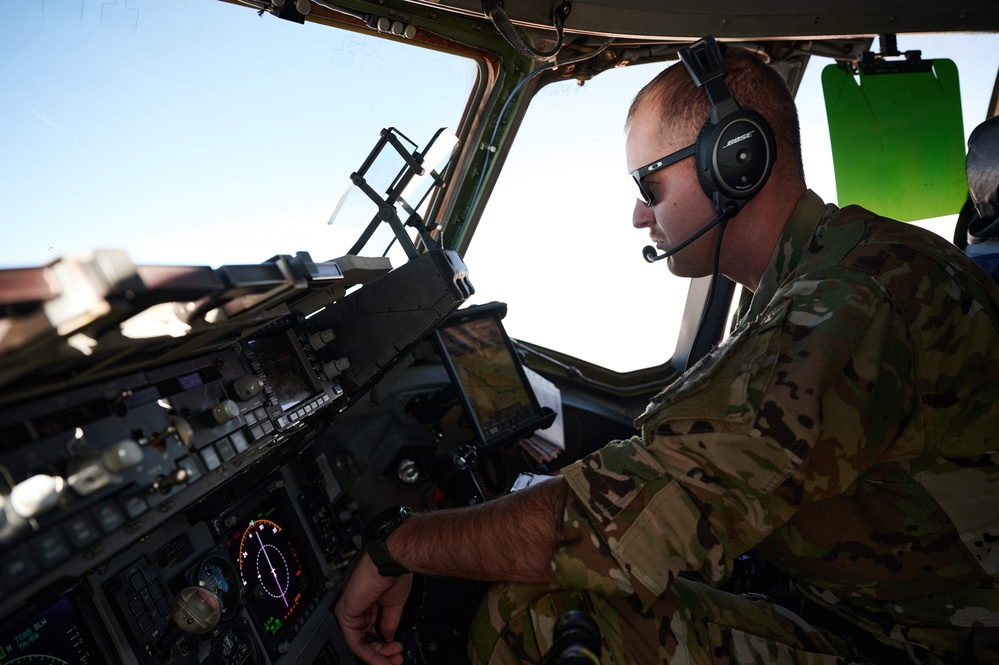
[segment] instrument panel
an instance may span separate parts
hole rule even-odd
[[[312,662],[318,652],[337,658],[336,627],[330,611],[341,574],[356,554],[362,525],[347,496],[331,495],[339,485],[318,470],[319,460],[309,460],[308,486],[298,484],[306,475],[301,461],[290,462],[271,475],[219,493],[179,518],[162,524],[152,536],[110,560],[104,569],[93,572],[41,610],[7,621],[0,638],[8,663],[217,663],[221,665],[251,665],[281,662]],[[321,503],[323,513],[331,514],[334,506],[341,506],[335,523],[316,521],[315,508]],[[308,635],[326,635],[320,644],[311,644],[311,656],[304,657],[313,638],[296,642],[308,625]],[[321,549],[320,541],[339,543],[336,549]]]
[[[181,286],[198,314],[186,336],[131,339],[122,334],[126,323],[179,295],[177,279],[167,285],[136,266],[132,274],[149,279],[124,293],[109,287],[73,301],[90,312],[60,326],[54,317],[69,286],[24,303],[0,269],[0,322],[20,334],[0,339],[0,658],[2,663],[222,663],[226,664],[351,662],[330,611],[343,576],[359,550],[361,527],[357,504],[346,485],[352,473],[315,441],[346,409],[380,381],[472,293],[464,265],[454,252],[430,250],[393,271],[386,261],[348,257],[317,265],[305,254],[277,258],[259,270],[222,266],[208,280],[200,271]],[[85,334],[90,355],[74,348]]]
[[[278,472],[253,484],[264,487],[250,492],[233,505],[226,507],[234,495],[230,491],[212,499],[203,508],[213,515],[189,525],[182,521],[178,531],[168,527],[133,559],[118,557],[122,564],[100,581],[102,611],[110,613],[116,623],[125,627],[126,644],[119,645],[136,654],[139,663],[252,663],[278,662],[291,653],[299,635],[308,624],[328,622],[333,589],[339,579],[332,564],[349,563],[357,551],[352,535],[360,533],[361,525],[356,513],[342,512],[337,528],[342,546],[328,558],[318,546],[317,536],[328,538],[330,534],[316,533],[307,527],[315,516],[304,513],[306,505],[316,506],[314,500],[299,501],[314,490],[335,488],[321,475],[312,475],[308,488],[299,487],[291,469],[299,464],[295,461]],[[188,513],[188,521],[199,518],[200,509]],[[324,509],[330,510],[334,502],[323,499]],[[326,625],[325,634],[335,634],[335,627]]]

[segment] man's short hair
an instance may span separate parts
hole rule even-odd
[[[775,174],[804,181],[799,125],[796,106],[786,83],[779,73],[754,54],[743,49],[728,47],[724,55],[727,73],[725,80],[739,104],[756,110],[769,122],[775,136],[776,148]],[[689,136],[690,143],[695,140],[700,129],[708,119],[711,105],[706,92],[697,88],[692,78],[680,62],[665,69],[639,91],[628,111],[628,124],[641,103],[647,101],[658,105],[661,113],[661,129],[665,135],[682,137]]]

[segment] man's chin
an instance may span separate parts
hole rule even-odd
[[[687,278],[695,278],[709,276],[712,274],[711,268],[705,269],[705,267],[689,261],[684,260],[683,252],[679,252],[678,254],[671,256],[667,259],[667,266],[671,273],[678,277]]]

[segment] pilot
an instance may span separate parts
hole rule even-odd
[[[780,75],[749,52],[728,49],[726,81],[740,104],[757,110],[773,128],[777,152],[770,179],[736,216],[670,257],[670,271],[691,278],[713,274],[717,236],[725,226],[718,269],[754,294],[734,334],[654,398],[636,423],[641,435],[612,443],[564,469],[558,477],[478,507],[389,516],[361,559],[335,607],[351,649],[366,663],[401,663],[401,645],[393,640],[413,572],[495,581],[472,624],[470,652],[474,663],[537,662],[550,648],[555,620],[574,608],[591,613],[601,630],[604,663],[999,662],[999,336],[999,289],[954,246],[923,230],[879,217],[859,207],[827,205],[804,184],[796,108]],[[631,171],[695,143],[712,105],[682,65],[663,71],[636,96],[627,119],[626,158]],[[697,175],[693,155],[644,175],[632,222],[663,250],[678,246],[718,216]],[[751,550],[787,576],[790,594],[736,594],[717,588],[732,574],[737,558]],[[663,347],[656,330],[629,325],[628,333],[654,349]],[[379,631],[387,643],[365,639],[364,631]]]

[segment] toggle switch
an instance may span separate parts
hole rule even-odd
[[[140,445],[132,439],[124,439],[103,450],[99,454],[70,461],[67,470],[67,484],[81,496],[87,496],[113,483],[120,482],[122,474],[139,465],[143,461],[144,452]]]

